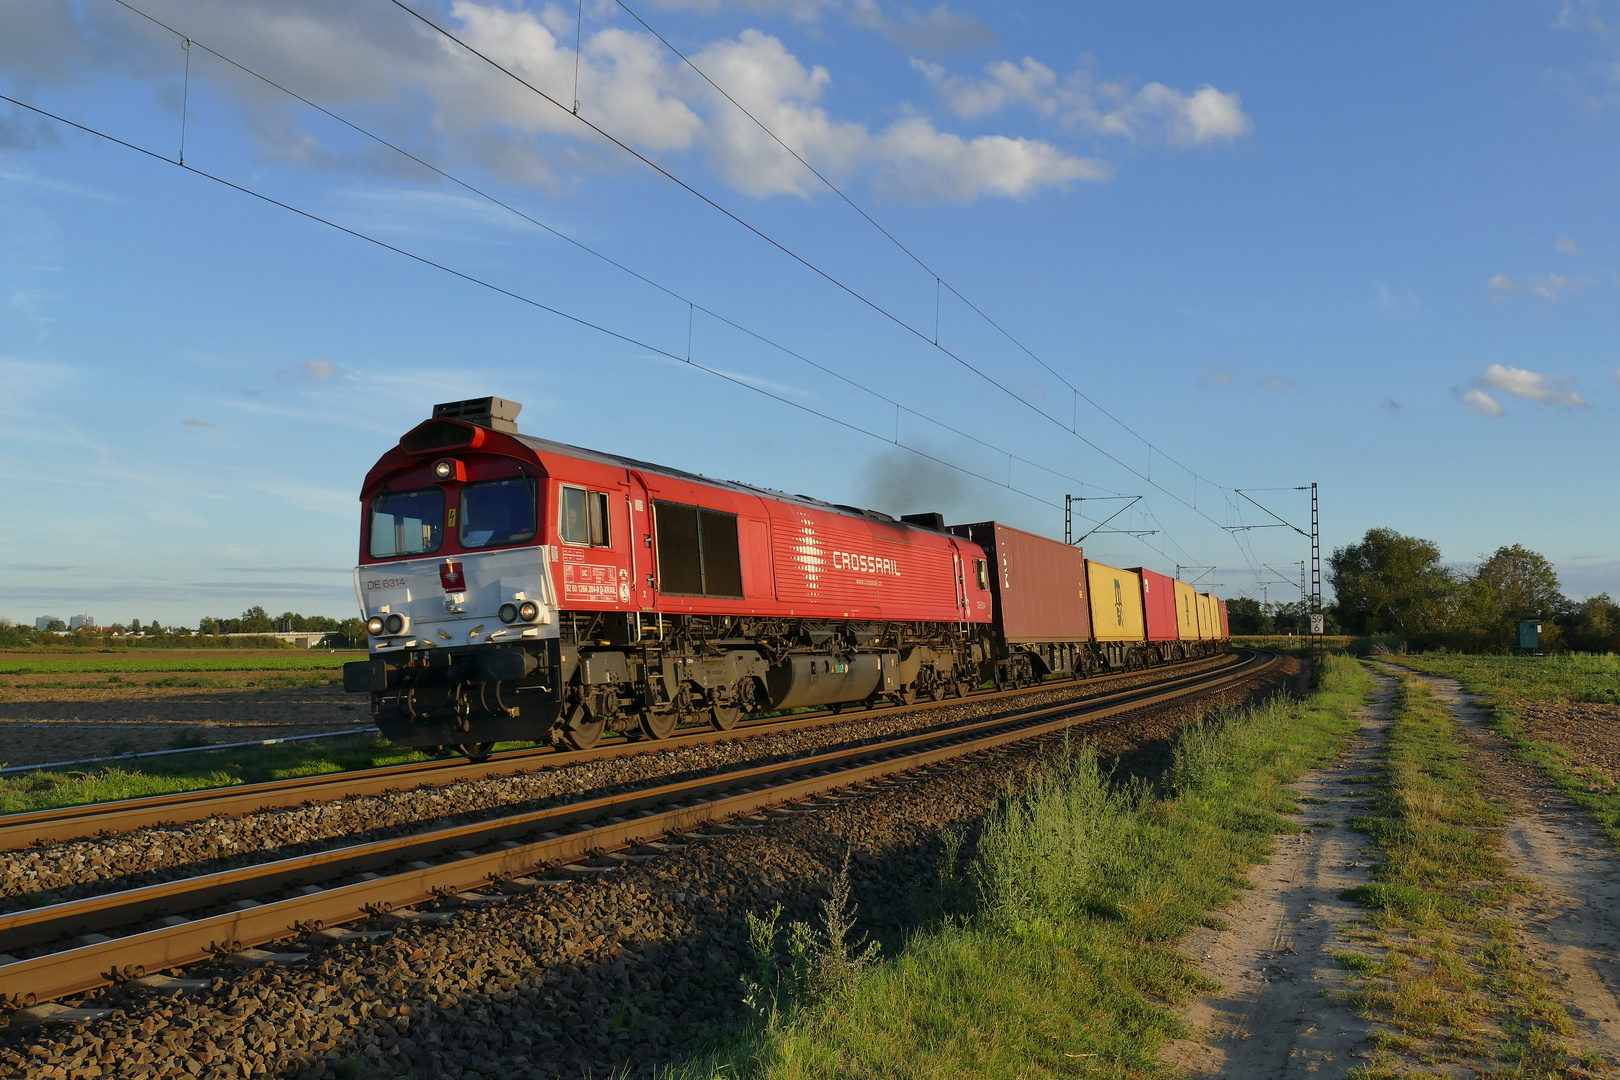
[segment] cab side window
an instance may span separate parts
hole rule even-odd
[[[975,559],[974,564],[975,580],[979,590],[988,590],[988,574],[987,561],[982,559]]]
[[[611,547],[611,531],[609,513],[609,496],[605,493],[589,491],[581,488],[563,486],[561,490],[559,532],[561,540],[565,543],[582,546]]]

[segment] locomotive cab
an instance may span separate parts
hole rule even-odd
[[[407,745],[460,745],[473,757],[483,756],[495,740],[533,738],[536,727],[549,728],[547,704],[556,697],[545,675],[557,667],[558,601],[546,555],[547,477],[512,441],[519,405],[495,397],[436,406],[433,418],[406,434],[369,474],[363,494],[360,564],[355,571],[356,591],[370,638],[371,659],[344,665],[345,688],[373,694],[374,713],[384,734]]]

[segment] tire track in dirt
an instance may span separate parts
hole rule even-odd
[[[1535,768],[1516,759],[1504,738],[1489,726],[1490,713],[1452,679],[1420,675],[1451,709],[1472,749],[1487,794],[1507,800],[1513,809],[1505,831],[1503,851],[1516,874],[1535,883],[1544,892],[1522,903],[1513,915],[1535,960],[1552,973],[1570,1016],[1578,1026],[1577,1041],[1614,1062],[1620,1061],[1620,859],[1594,822]]]
[[[1351,778],[1370,778],[1376,771],[1375,756],[1390,718],[1395,682],[1379,676],[1373,700],[1359,712],[1360,725],[1339,757],[1294,784],[1305,810],[1297,818],[1307,831],[1280,837],[1271,862],[1256,866],[1249,876],[1254,887],[1223,915],[1228,927],[1196,931],[1181,945],[1202,972],[1224,988],[1184,1009],[1182,1019],[1201,1037],[1170,1041],[1160,1056],[1188,1077],[1340,1077],[1365,1060],[1369,1024],[1344,1001],[1350,975],[1333,956],[1334,951],[1366,951],[1347,940],[1340,928],[1363,917],[1364,909],[1340,893],[1370,881],[1369,868],[1376,858],[1367,851],[1364,836],[1349,829],[1346,822],[1364,810],[1363,794],[1371,785],[1346,783]]]

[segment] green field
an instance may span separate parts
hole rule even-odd
[[[285,652],[218,650],[198,650],[180,654],[172,651],[151,655],[133,655],[122,653],[47,655],[0,652],[0,675],[47,675],[51,674],[168,672],[336,670],[350,660],[364,657],[365,653],[359,650]]]
[[[1484,697],[1489,703],[1503,708],[1516,701],[1620,704],[1620,655],[1569,654],[1542,656],[1489,656],[1442,653],[1377,657],[1427,673],[1456,679],[1467,689]]]

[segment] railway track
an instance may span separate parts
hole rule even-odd
[[[831,711],[751,720],[729,731],[693,730],[663,741],[625,740],[606,742],[588,751],[539,748],[509,752],[479,763],[456,759],[352,771],[8,815],[0,817],[0,852],[82,838],[119,834],[158,825],[178,824],[426,786],[441,786],[588,761],[606,760],[657,751],[673,745],[694,746],[771,733],[810,729],[848,721],[854,715],[866,720],[956,706],[969,702],[1012,701],[1041,691],[1097,687],[1142,673],[1138,672],[1079,682],[1057,681],[1011,690],[977,692],[962,700],[953,698],[839,714]],[[1208,661],[1204,659],[1160,668],[1167,676]]]
[[[907,734],[856,747],[451,827],[432,830],[0,915],[0,953],[53,950],[0,965],[0,1003],[23,1008],[126,980],[168,981],[159,972],[251,950],[254,946],[334,927],[455,895],[472,904],[483,896],[469,891],[488,886],[533,889],[549,883],[528,876],[591,858],[638,858],[624,849],[644,847],[649,855],[668,845],[659,839],[711,827],[738,827],[736,819],[774,806],[832,797],[841,790],[1126,713],[1206,694],[1263,674],[1280,662],[1274,654],[1252,652],[1228,666],[1077,701],[1038,706],[937,731]]]

